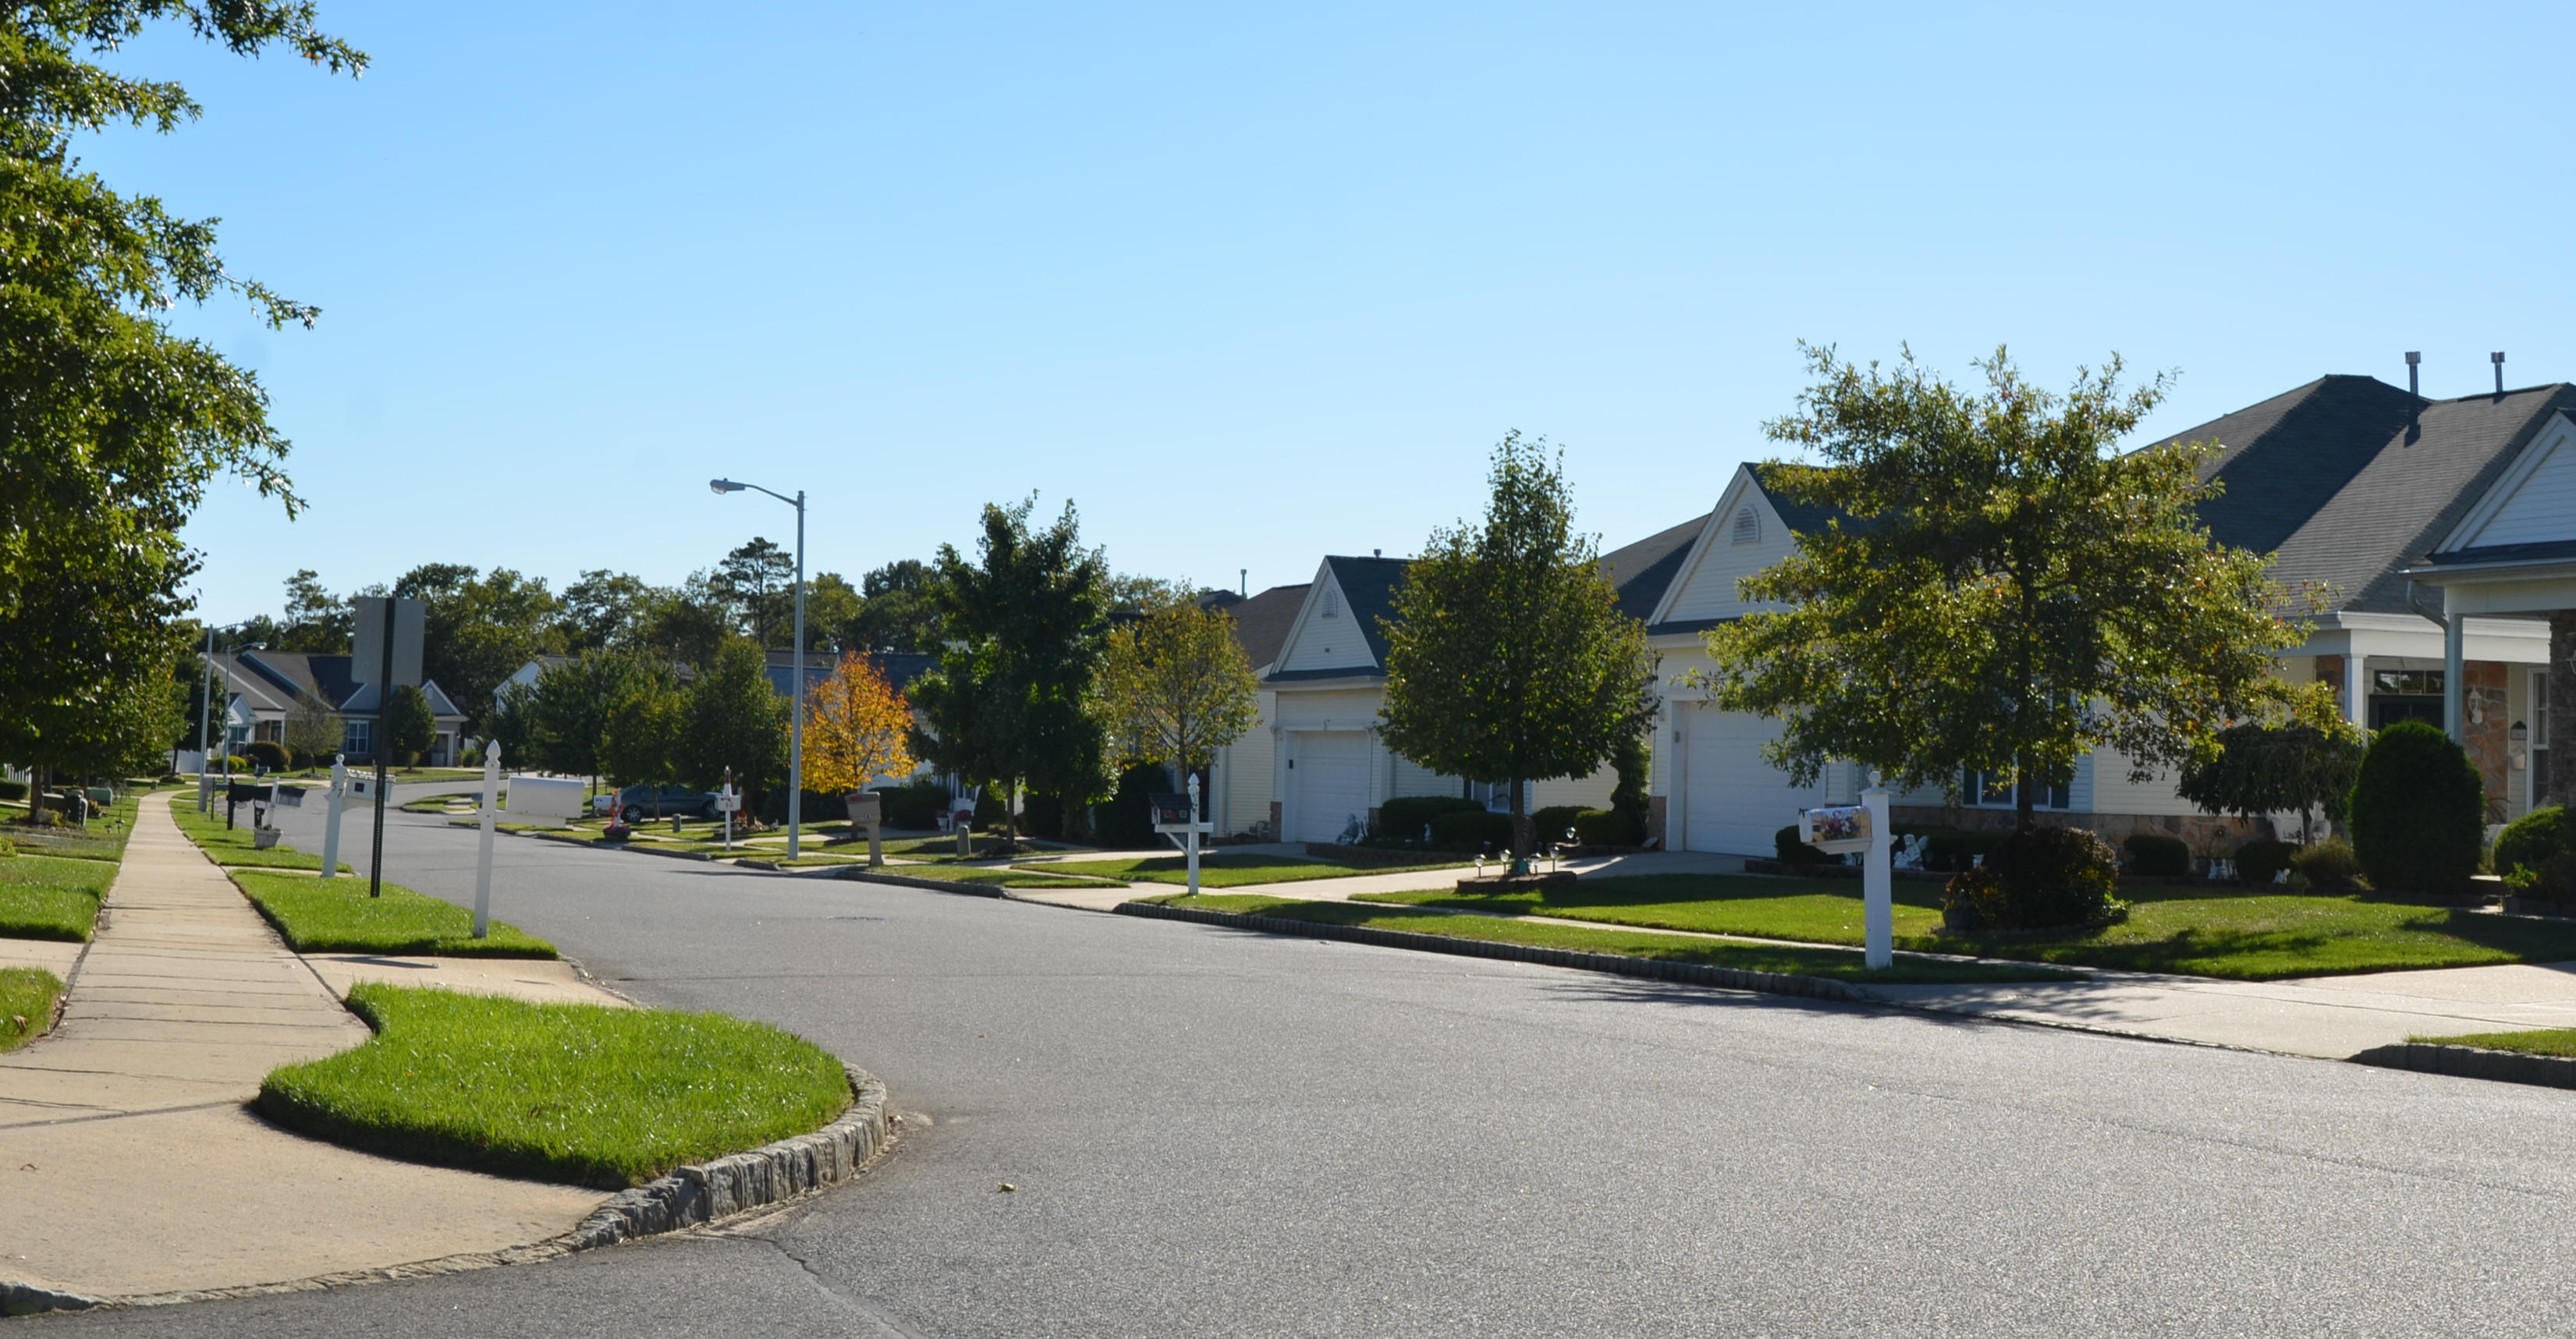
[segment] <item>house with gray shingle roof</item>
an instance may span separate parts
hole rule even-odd
[[[2576,608],[2576,385],[2557,384],[2435,401],[2363,376],[2328,376],[2181,433],[2176,438],[2220,444],[2202,477],[2224,484],[2200,509],[2216,540],[2273,554],[2276,578],[2318,598],[2311,637],[2279,660],[2284,678],[2331,683],[2349,719],[2373,729],[2400,719],[2426,719],[2454,732],[2486,775],[2493,820],[2519,815],[2548,793],[2549,609]],[[1864,780],[1847,764],[1800,789],[1759,757],[1778,726],[1761,718],[1717,711],[1677,676],[1708,664],[1699,634],[1749,611],[1735,583],[1787,556],[1797,537],[1829,522],[1764,488],[1760,467],[1740,467],[1647,619],[1651,642],[1665,655],[1666,697],[1656,732],[1653,826],[1672,848],[1763,854],[1800,807],[1853,801]],[[2226,842],[2256,833],[2249,825],[2208,817],[2179,797],[2169,775],[2133,784],[2124,758],[2097,754],[2045,793],[2043,809],[2114,838],[2149,829]],[[2008,822],[2014,802],[2008,779],[1963,777],[1954,792],[1900,796],[1897,817],[1917,821]]]
[[[380,713],[377,686],[355,682],[352,676],[353,656],[248,649],[235,653],[217,653],[212,668],[219,683],[230,683],[223,716],[229,749],[234,752],[253,739],[283,742],[287,718],[300,695],[321,701],[343,723],[342,753],[352,762],[373,762],[375,723]],[[436,723],[436,736],[425,760],[429,766],[448,766],[461,754],[460,734],[466,717],[433,681],[422,685]]]

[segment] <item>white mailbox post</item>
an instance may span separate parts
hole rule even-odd
[[[326,800],[326,825],[320,878],[327,879],[335,877],[337,872],[342,813],[348,794],[349,778],[344,755],[335,755]]]
[[[724,847],[727,851],[731,850],[734,816],[741,808],[741,795],[730,779],[730,769],[728,769],[728,779],[716,799],[716,808],[723,815]]]
[[[500,746],[497,741],[487,742],[480,815],[477,881],[472,935],[477,939],[487,938],[488,932],[493,853],[500,794]]]
[[[1154,831],[1178,839],[1186,854],[1188,895],[1196,896],[1199,891],[1200,836],[1213,833],[1214,825],[1199,818],[1200,782],[1193,773],[1188,779],[1186,795],[1153,795],[1148,798],[1153,808]]]
[[[874,867],[884,864],[881,851],[882,799],[879,793],[862,791],[848,793],[845,798],[850,822],[854,831],[864,827],[869,843],[869,864]]]
[[[1881,783],[1863,791],[1861,805],[1827,807],[1800,811],[1801,840],[1827,853],[1863,852],[1865,967],[1873,972],[1892,965],[1892,834],[1889,823],[1889,793]]]

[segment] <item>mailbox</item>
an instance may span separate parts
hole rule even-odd
[[[846,795],[848,818],[853,826],[867,826],[880,824],[882,820],[882,807],[881,796],[874,792],[853,792]]]
[[[308,788],[278,786],[272,803],[285,807],[301,807]]]
[[[565,820],[583,816],[587,803],[588,785],[582,780],[527,776],[512,776],[508,782],[508,809],[512,820],[543,819]]]
[[[1852,805],[1807,809],[1800,812],[1800,837],[1805,843],[1828,853],[1868,851],[1875,836],[1870,813],[1866,806]]]

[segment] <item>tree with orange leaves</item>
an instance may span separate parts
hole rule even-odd
[[[904,696],[892,688],[871,657],[845,650],[833,673],[812,688],[807,701],[808,724],[805,751],[805,784],[812,790],[828,794],[861,790],[875,777],[908,775],[916,765],[906,741],[912,723],[911,708]]]

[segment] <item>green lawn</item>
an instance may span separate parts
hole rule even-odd
[[[381,898],[370,898],[366,881],[354,879],[323,880],[307,875],[237,870],[230,876],[297,953],[350,952],[515,958],[556,958],[554,945],[495,920],[486,939],[471,938],[471,913],[465,909],[387,882]]]
[[[342,1055],[274,1070],[262,1083],[258,1103],[262,1115],[303,1133],[393,1156],[539,1180],[613,1188],[641,1184],[679,1165],[719,1157],[818,1129],[847,1109],[851,1096],[845,1072],[832,1055],[778,1028],[719,1015],[574,1004],[538,1004],[424,988],[360,984],[347,1001],[378,1035]]]
[[[2408,1041],[2421,1044],[2452,1045],[2561,1057],[2576,1057],[2576,1029],[2540,1029],[2534,1030],[2442,1036],[2411,1036]]]
[[[320,856],[280,844],[264,849],[256,849],[249,805],[238,806],[235,825],[227,830],[220,802],[211,814],[201,815],[195,808],[192,797],[181,797],[170,804],[175,825],[220,866],[318,871],[321,867]],[[343,861],[340,867],[345,872],[352,867]],[[307,799],[307,803],[320,804],[318,799]]]
[[[118,865],[96,860],[24,855],[0,860],[0,937],[77,941],[89,941],[99,908],[118,871]]]
[[[1037,888],[1118,888],[1126,886],[1121,882],[1091,878],[1046,876],[1015,868],[996,868],[953,865],[889,864],[877,872],[909,878],[982,886]]]
[[[43,969],[28,967],[0,967],[0,1052],[10,1051],[44,1034],[52,1025],[54,1010],[64,988],[62,981]]]
[[[2034,936],[1938,937],[1937,885],[1901,882],[1895,886],[1898,947],[2044,962],[2247,980],[2576,959],[2576,923],[2542,922],[2384,900],[2366,894],[2341,896],[2210,894],[2195,889],[2125,888],[2132,909],[2125,924]],[[1550,894],[1479,900],[1441,893],[1365,895],[1366,901],[1546,915],[1619,924],[1840,944],[1861,943],[1860,891],[1856,881],[1676,875],[1596,880]]]
[[[59,827],[29,828],[19,821],[0,828],[0,840],[6,840],[24,853],[64,858],[111,862],[120,861],[143,795],[153,793],[148,789],[131,791],[90,820],[86,827]],[[23,818],[24,806],[17,806],[17,816]]]
[[[1201,887],[1229,887],[1462,867],[1452,862],[1411,865],[1355,865],[1270,855],[1203,853],[1201,857]],[[1131,882],[1138,881],[1186,885],[1186,856],[1177,855],[1092,861],[1051,861],[1018,866]]]
[[[1868,973],[1859,954],[1837,949],[1757,944],[1733,944],[1639,931],[1573,927],[1475,915],[1394,911],[1351,902],[1310,902],[1242,894],[1181,895],[1142,899],[1175,906],[1570,950],[1695,963],[1733,969],[1887,984],[1974,982],[2017,982],[2072,979],[2073,974],[2046,968],[1958,962],[1902,955],[1885,971]]]

